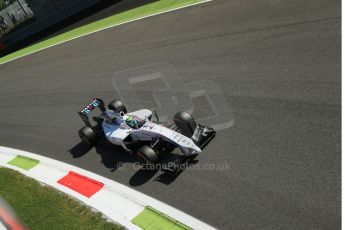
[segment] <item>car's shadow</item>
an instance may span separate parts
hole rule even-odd
[[[127,153],[123,148],[116,146],[106,146],[99,144],[97,144],[93,147],[92,147],[88,146],[81,142],[69,150],[69,151],[73,158],[78,158],[82,157],[86,154],[93,148],[94,148],[97,153],[101,156],[101,163],[106,167],[110,169],[110,171],[114,172],[115,171],[119,168],[125,163],[137,163],[136,158]]]
[[[73,158],[78,158],[82,157],[88,153],[92,148],[95,148],[95,151],[100,155],[102,160],[101,163],[112,172],[114,172],[121,167],[126,163],[131,163],[136,167],[132,167],[138,169],[130,179],[128,183],[132,186],[140,186],[146,183],[152,179],[163,184],[168,185],[175,181],[180,174],[181,173],[173,174],[162,171],[158,167],[154,170],[148,170],[140,169],[136,157],[132,156],[121,147],[117,146],[96,144],[94,147],[90,147],[80,142],[69,150],[69,151]],[[160,174],[157,176],[155,175]]]

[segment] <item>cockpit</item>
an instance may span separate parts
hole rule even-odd
[[[137,117],[132,115],[128,115],[127,119],[126,120],[126,124],[131,128],[136,129],[140,128],[145,124],[145,120],[143,120]]]

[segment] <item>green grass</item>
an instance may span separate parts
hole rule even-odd
[[[93,211],[88,207],[60,192],[50,187],[42,185],[36,181],[21,174],[13,170],[4,168],[0,168],[0,194],[16,211],[18,216],[22,219],[29,229],[42,230],[66,229],[70,230],[89,229],[101,230],[114,229],[123,229],[122,227],[110,222],[103,218],[101,214]]]
[[[146,207],[141,213],[132,220],[133,223],[141,228],[145,230],[190,230],[192,229],[183,224],[164,214],[150,207]]]
[[[161,0],[156,2],[149,4],[115,15],[78,28],[46,40],[36,44],[15,52],[1,58],[0,59],[0,64],[3,64],[17,58],[22,57],[27,55],[57,44],[66,41],[71,40],[84,35],[109,27],[118,25],[133,20],[143,17],[169,10],[205,1],[203,0]]]

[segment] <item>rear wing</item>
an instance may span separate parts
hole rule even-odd
[[[103,100],[98,98],[93,98],[93,100],[86,106],[80,111],[77,112],[79,116],[80,116],[82,120],[85,124],[86,126],[90,127],[92,126],[89,120],[89,118],[88,116],[91,112],[97,108],[99,108],[101,112],[105,112],[105,106]]]

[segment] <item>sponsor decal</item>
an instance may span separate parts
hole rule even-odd
[[[93,99],[93,101],[84,108],[81,112],[87,114],[89,114],[93,109],[94,111],[94,108],[98,107],[100,103],[97,99]]]

